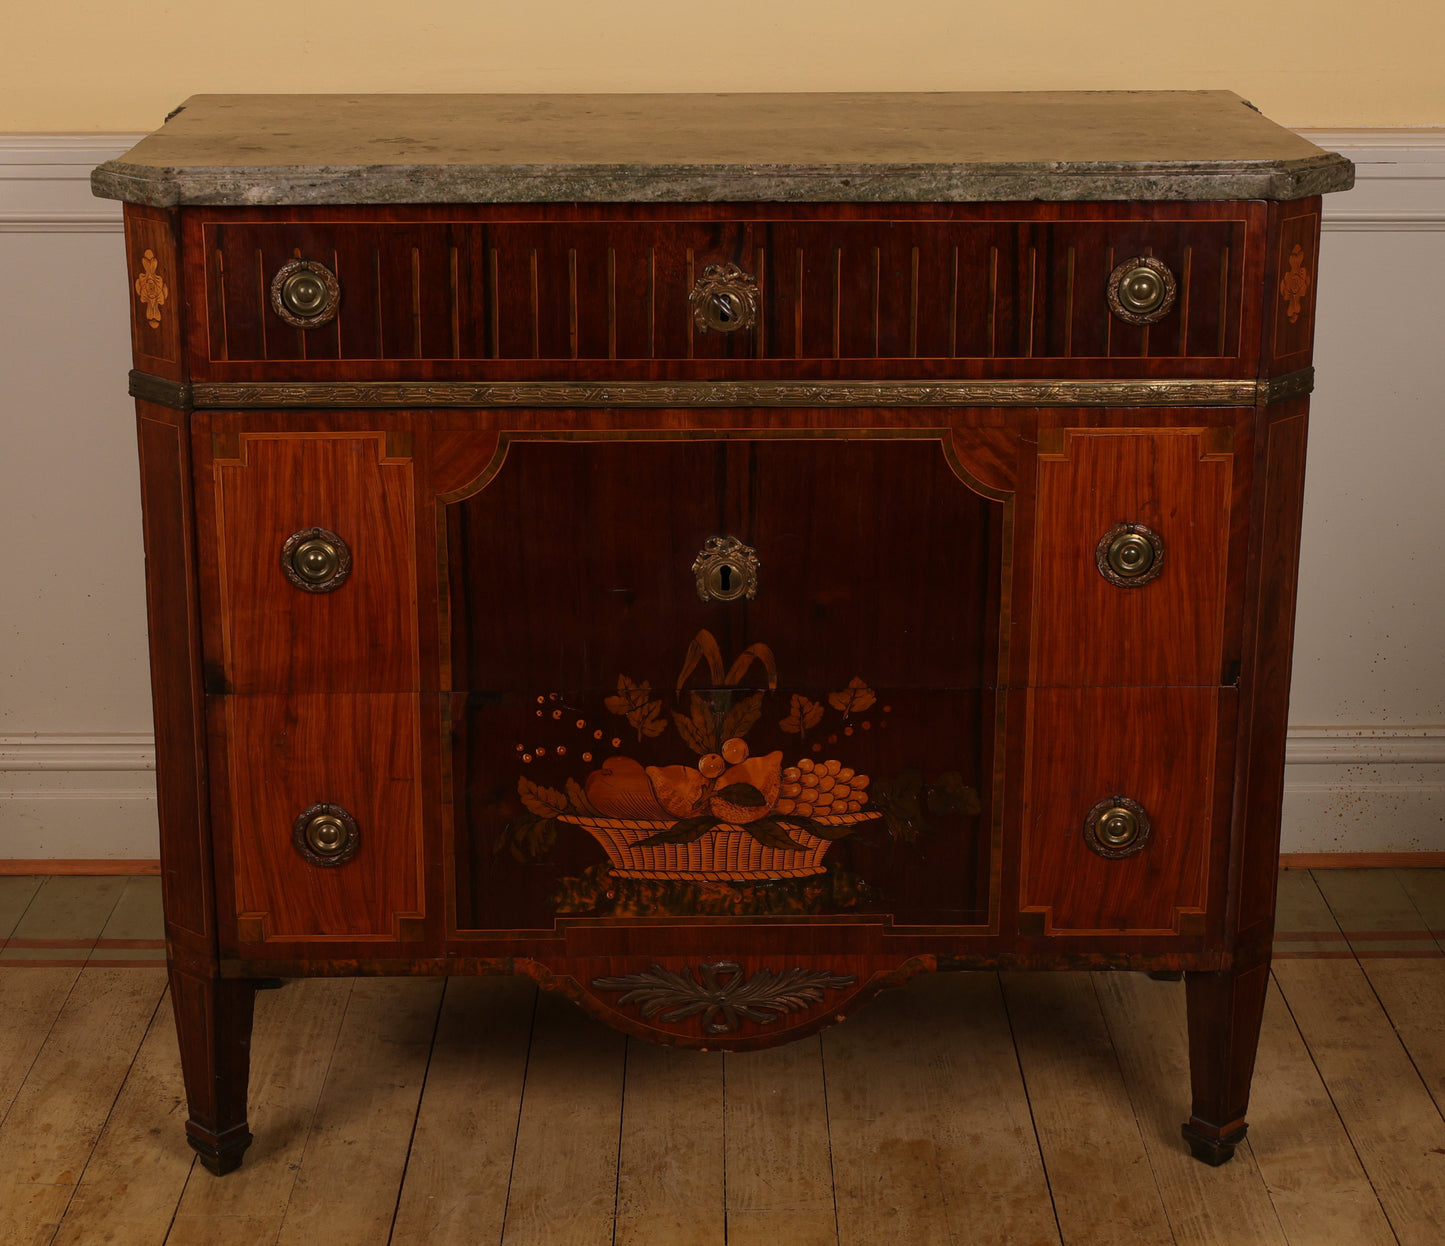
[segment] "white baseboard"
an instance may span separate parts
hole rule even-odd
[[[1395,853],[1441,850],[1445,835],[1445,727],[1350,727],[1294,727],[1287,742],[1282,852]],[[0,737],[0,859],[153,859],[158,855],[154,741],[148,734]]]
[[[158,856],[154,738],[148,733],[118,733],[106,735],[56,735],[0,736],[0,857],[14,859],[152,859]]]

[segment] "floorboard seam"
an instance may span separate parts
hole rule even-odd
[[[530,1020],[523,1071],[522,1088],[518,1097],[517,1112],[512,1131],[513,1143],[508,1175],[506,1202],[503,1212],[498,1242],[498,1246],[505,1244],[507,1224],[511,1209],[511,1187],[515,1170],[516,1155],[520,1131],[520,1122],[526,1098],[528,1077],[537,1017],[537,1007],[541,992],[539,988],[534,997],[533,1009]]]
[[[820,1070],[823,1086],[823,1092],[825,1135],[828,1140],[828,1152],[831,1196],[834,1215],[835,1241],[841,1244],[842,1240],[838,1203],[836,1170],[831,1130],[831,1115],[828,1097],[828,1085],[826,1053],[821,1034],[813,1038],[818,1044]]]
[[[104,1137],[108,1126],[139,1056],[162,1005],[168,997],[168,986],[163,986],[128,1063],[125,1075],[119,1079],[115,1093],[89,1151],[71,1187],[65,1206],[56,1224],[54,1232],[45,1241],[52,1242],[59,1236],[87,1171]],[[82,969],[79,974],[87,972]]]
[[[1099,995],[1097,974],[1090,974],[1090,983],[1103,1025],[1114,1057],[1120,1080],[1129,1101],[1131,1113],[1140,1137],[1140,1142],[1171,1240],[1177,1244],[1178,1238],[1154,1161],[1151,1150],[1144,1135],[1144,1122],[1141,1118],[1139,1108],[1125,1072],[1113,1031],[1110,1025],[1108,1011]]]
[[[622,1083],[619,1101],[619,1115],[617,1145],[616,1150],[617,1160],[614,1181],[614,1203],[611,1234],[608,1241],[615,1246],[620,1198],[621,1170],[626,1116],[627,1112],[626,1091],[632,1045],[636,1040],[628,1035],[624,1040],[624,1056],[622,1072]]]
[[[1389,1025],[1391,1031],[1435,1110],[1445,1124],[1445,1113],[1432,1090],[1429,1080],[1422,1071],[1390,1014],[1389,1010],[1375,986],[1368,968],[1356,954],[1354,958],[1367,987]],[[1330,912],[1332,918],[1349,944],[1351,952],[1355,952],[1354,945],[1345,932],[1338,916],[1329,905],[1328,897],[1310,872],[1311,878]],[[1414,908],[1414,902],[1406,892],[1406,897]]]
[[[391,1224],[388,1229],[387,1246],[391,1246],[394,1236],[416,1134],[424,1100],[441,1019],[447,995],[452,979],[444,976],[433,1024],[433,1030],[416,1103],[407,1149],[398,1183]]]
[[[1066,1246],[1052,1181],[1048,1169],[1048,1163],[1042,1143],[1019,1047],[1007,995],[1000,976],[996,971],[993,976],[1003,1010],[1015,1056],[1015,1060],[1023,1090],[1043,1174],[1050,1198],[1051,1212],[1055,1221],[1056,1235],[1062,1246]]]
[[[1391,873],[1421,920],[1421,926],[1428,933],[1442,953],[1445,953],[1445,932],[1435,931],[1428,917],[1420,908],[1414,896],[1401,878],[1399,869],[1392,869]]]
[[[1337,1119],[1359,1167],[1376,1200],[1386,1224],[1398,1246],[1399,1238],[1387,1209],[1380,1198],[1373,1179],[1353,1136],[1335,1099],[1334,1094],[1296,1017],[1283,984],[1271,969],[1271,975],[1294,1028],[1336,1115]],[[1265,1190],[1270,1191],[1267,1181]]]
[[[319,1082],[316,1097],[313,1102],[306,1126],[306,1135],[287,1190],[284,1208],[277,1222],[277,1229],[274,1242],[279,1243],[284,1233],[295,1185],[303,1171],[317,1114],[334,1064],[336,1051],[345,1028],[345,1018],[349,1013],[354,995],[355,979],[352,979],[352,990],[347,993],[346,1004],[339,1019],[328,1058],[326,1070]]]

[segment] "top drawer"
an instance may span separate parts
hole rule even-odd
[[[1245,321],[1243,291],[1262,280],[1263,203],[892,205],[515,206],[382,209],[188,209],[185,214],[190,277],[188,334],[195,380],[444,379],[845,379],[1118,376],[1237,377],[1255,371],[1257,330]],[[757,282],[757,322],[736,332],[700,329],[689,296],[711,266],[735,265]],[[1167,266],[1175,288],[1169,309],[1154,324],[1131,323],[1109,308],[1109,275],[1133,257],[1149,257]],[[337,311],[305,329],[289,322],[271,294],[281,267],[296,258],[315,262],[336,278]]]

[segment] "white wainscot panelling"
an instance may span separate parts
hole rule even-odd
[[[1326,199],[1316,363],[1320,390],[1314,399],[1284,817],[1284,852],[1445,852],[1445,652],[1437,637],[1445,610],[1445,521],[1438,467],[1445,459],[1445,386],[1439,361],[1445,281],[1445,130],[1305,132],[1307,138],[1357,161],[1357,189]],[[10,289],[27,293],[0,306],[6,389],[0,416],[7,452],[0,456],[0,649],[0,858],[155,858],[157,850],[133,420],[123,378],[129,365],[119,204],[90,197],[89,169],[129,148],[138,136],[0,136],[0,264]]]

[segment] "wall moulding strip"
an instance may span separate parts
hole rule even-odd
[[[1385,728],[1371,725],[1301,726],[1289,728],[1286,749],[1286,765],[1428,765],[1445,764],[1445,725],[1430,724]],[[142,771],[155,769],[155,743],[151,733],[118,733],[106,735],[68,735],[64,734],[0,736],[0,771]]]
[[[1298,133],[1328,150],[1339,151],[1357,163],[1357,190],[1326,198],[1323,225],[1325,230],[1445,230],[1445,127],[1415,129],[1301,129]],[[115,232],[121,229],[120,204],[91,197],[88,177],[93,166],[121,155],[144,135],[94,134],[0,134],[0,232]]]
[[[154,736],[149,733],[118,733],[105,735],[73,735],[61,734],[18,736],[0,736],[0,772],[154,771],[156,766]]]
[[[1343,868],[1354,869],[1377,868],[1445,868],[1445,852],[1433,851],[1416,852],[1348,853],[1285,853],[1280,856],[1280,869],[1326,869]]]
[[[134,858],[130,859],[0,859],[0,876],[35,875],[76,876],[159,876],[162,871],[159,859]]]

